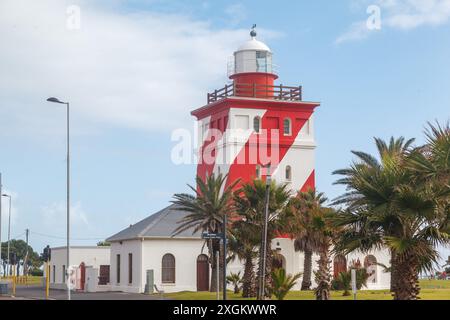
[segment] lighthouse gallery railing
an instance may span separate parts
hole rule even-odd
[[[251,98],[268,99],[288,101],[302,101],[302,86],[295,87],[279,85],[269,85],[253,83],[253,84],[238,83],[238,84],[233,83],[206,95],[208,104],[230,97],[244,97]]]

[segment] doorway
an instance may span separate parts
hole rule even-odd
[[[197,291],[209,291],[209,268],[208,257],[204,254],[202,254],[198,256],[197,261]]]

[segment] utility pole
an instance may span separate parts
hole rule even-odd
[[[227,273],[227,259],[226,261],[227,253],[227,215],[225,212],[223,219],[223,300],[227,300],[227,281],[226,277]]]
[[[3,197],[8,197],[9,199],[9,209],[8,228],[8,235],[7,252],[8,272],[8,276],[11,272],[10,259],[10,236],[11,218],[11,195],[5,194],[0,195]]]
[[[28,257],[29,251],[28,252],[29,235],[29,230],[27,227],[26,232],[26,254],[25,254],[23,271],[25,278],[26,279],[27,279],[28,269],[27,265],[28,261]]]
[[[2,224],[2,189],[2,175],[0,171],[0,263],[2,260],[1,256],[2,250],[2,240],[1,236]],[[5,270],[3,270],[3,275],[5,275]],[[3,264],[2,265],[3,267]]]
[[[67,196],[66,204],[67,216],[66,220],[67,226],[67,230],[66,263],[67,264],[66,271],[67,295],[67,300],[71,300],[71,291],[70,276],[69,272],[71,272],[70,263],[70,241],[69,243],[70,235],[70,113],[69,102],[64,102],[54,97],[49,97],[47,101],[66,105],[66,118],[67,140],[67,151],[66,182],[66,198]]]

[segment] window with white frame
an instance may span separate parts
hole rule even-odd
[[[285,136],[289,136],[292,135],[292,130],[291,119],[287,118],[286,117],[283,121],[283,133]]]
[[[162,283],[175,283],[175,257],[171,254],[168,253],[163,256],[162,261],[162,268],[161,272],[162,278]]]
[[[292,179],[292,170],[291,166],[287,165],[289,166],[286,166],[285,173],[285,177],[286,181],[291,181]]]

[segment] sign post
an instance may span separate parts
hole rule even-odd
[[[224,246],[224,252],[226,251],[226,240],[225,231],[223,234],[217,233],[210,233],[206,231],[202,233],[202,239],[208,240],[215,239],[219,239],[223,241],[222,245]],[[217,300],[219,300],[219,254],[217,254],[216,258],[217,282]],[[223,297],[225,301],[226,299],[226,259],[224,259],[224,292]],[[225,217],[224,223],[226,223],[226,219]],[[225,257],[226,257],[226,254],[224,253]]]
[[[351,282],[353,294],[354,300],[356,300],[357,289],[356,280],[356,269],[351,269]]]

